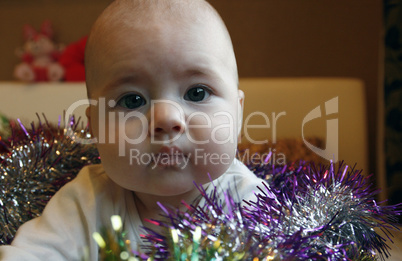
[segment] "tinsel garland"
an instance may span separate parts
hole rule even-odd
[[[386,243],[386,239],[377,234],[376,229],[382,230],[389,239],[391,235],[388,229],[398,229],[395,225],[396,215],[401,215],[401,205],[393,206],[379,206],[373,197],[379,192],[371,188],[370,177],[365,177],[358,171],[342,164],[316,167],[315,165],[303,162],[287,166],[277,167],[267,163],[269,159],[256,165],[249,165],[256,175],[266,180],[267,184],[262,185],[255,201],[235,202],[229,190],[224,197],[224,202],[220,201],[215,189],[209,196],[200,185],[199,189],[206,203],[201,206],[192,206],[183,202],[187,207],[187,211],[172,211],[161,205],[168,221],[151,220],[151,222],[164,228],[165,234],[159,234],[145,227],[147,233],[142,237],[149,242],[143,249],[147,254],[141,254],[131,251],[129,245],[119,230],[104,230],[102,234],[97,234],[96,239],[107,238],[101,245],[103,260],[152,260],[178,260],[182,261],[211,260],[359,260],[378,260],[389,256],[389,247]],[[122,249],[116,253],[115,249]]]
[[[31,219],[40,215],[46,204],[58,189],[66,183],[74,178],[81,168],[86,165],[100,162],[98,152],[94,146],[81,144],[75,141],[72,135],[64,135],[68,131],[72,131],[76,137],[87,138],[89,134],[86,128],[78,128],[79,122],[71,119],[68,126],[60,126],[53,127],[48,123],[43,123],[39,120],[37,125],[32,124],[28,131],[21,123],[13,125],[11,136],[0,141],[0,146],[4,152],[0,154],[0,244],[10,244],[19,226]]]
[[[283,166],[271,165],[268,158],[262,163],[247,166],[257,175],[266,181],[266,186],[262,183],[255,201],[236,202],[232,196],[235,191],[226,191],[223,202],[214,189],[210,195],[199,186],[200,191],[205,201],[204,205],[193,206],[183,202],[188,211],[172,210],[160,205],[167,219],[149,221],[162,227],[163,234],[145,228],[144,241],[148,242],[141,253],[131,251],[118,217],[113,217],[113,229],[105,228],[94,236],[100,247],[103,260],[306,260],[377,260],[388,256],[388,247],[385,238],[378,235],[374,229],[381,229],[389,237],[389,229],[395,228],[394,218],[401,213],[401,206],[383,206],[376,203],[375,198],[377,191],[371,188],[370,178],[363,176],[361,172],[342,165],[317,166],[304,162]],[[0,216],[1,244],[9,244],[20,225],[30,219],[40,215],[46,203],[59,188],[74,177],[83,166],[99,162],[99,157],[95,148],[78,142],[65,132],[72,131],[80,138],[90,138],[88,131],[78,129],[79,124],[71,120],[69,126],[52,127],[46,123],[40,123],[28,130],[21,124],[19,128],[13,126],[13,134],[9,139],[1,141],[6,153],[0,154],[0,204],[2,211]]]

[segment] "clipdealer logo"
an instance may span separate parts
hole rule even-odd
[[[317,106],[307,114],[304,118],[302,122],[302,137],[303,141],[308,148],[318,155],[330,161],[337,162],[338,160],[339,139],[339,135],[338,131],[339,129],[338,122],[338,118],[330,119],[326,120],[326,145],[325,149],[319,148],[310,143],[305,139],[304,132],[304,126],[309,122],[322,117],[321,106]],[[338,113],[338,96],[325,102],[324,109],[325,107],[325,116],[333,115]]]
[[[309,112],[303,119],[301,128],[302,138],[305,145],[312,151],[321,157],[330,161],[337,162],[339,157],[339,126],[338,119],[332,116],[338,113],[339,101],[339,97],[337,96],[325,102],[324,107],[325,114],[323,115],[320,104]],[[72,104],[66,111],[65,124],[67,130],[66,135],[79,143],[86,144],[103,143],[107,141],[103,131],[106,126],[105,122],[101,123],[105,126],[99,126],[101,133],[99,140],[96,138],[83,138],[76,136],[75,131],[69,128],[72,115],[77,108],[81,106],[86,106],[90,105],[99,107],[99,114],[106,114],[106,102],[104,98],[100,98],[99,101],[83,99]],[[325,149],[318,148],[306,140],[304,129],[307,124],[312,121],[324,117],[331,117],[326,120],[326,134]],[[132,117],[140,119],[144,129],[140,138],[133,140],[129,139],[124,131],[120,131],[119,138],[120,136],[119,144],[122,148],[122,152],[126,142],[133,144],[137,144],[144,140],[147,132],[148,125],[146,117],[142,114],[133,110],[127,114],[121,113],[118,114],[118,119],[113,115],[108,119],[112,119],[114,124],[116,120],[123,122]],[[211,137],[214,142],[218,144],[222,144],[226,142],[233,142],[233,136],[235,136],[235,119],[231,119],[232,115],[222,112],[212,116],[224,116],[228,118],[228,122],[223,124],[212,131],[213,134],[220,128],[227,128],[231,129],[231,135],[225,140],[218,140],[214,137]],[[269,128],[269,125],[256,126],[248,124],[249,117],[247,118],[243,127],[246,134],[245,136],[247,141],[253,144],[260,144],[268,141],[266,140],[262,142],[253,140],[247,133],[247,128]],[[277,115],[272,113],[274,122],[272,127],[274,128],[273,133],[273,142],[276,143],[276,126],[278,118],[286,116],[286,112],[281,112]],[[153,102],[166,102],[175,107],[183,114],[183,110],[180,105],[167,100]],[[264,113],[260,111],[255,111],[252,115],[262,115],[269,123],[269,117]],[[210,122],[208,115],[197,113],[197,115],[189,115],[190,119],[195,116],[201,116],[206,117],[207,121]],[[189,136],[190,142],[198,142],[207,143],[211,140],[201,141],[195,141]],[[112,106],[116,103],[109,100],[108,105]],[[109,137],[109,143],[117,142],[113,139]],[[197,127],[207,127],[203,125]]]

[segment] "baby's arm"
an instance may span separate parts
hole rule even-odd
[[[4,246],[0,247],[1,260],[41,260],[50,260],[54,261],[59,260],[82,260],[86,247],[93,259],[93,255],[97,256],[98,249],[91,237],[92,233],[98,230],[101,222],[101,210],[97,201],[102,200],[104,194],[108,192],[104,185],[104,181],[105,177],[101,176],[94,177],[87,173],[80,173],[77,178],[62,188],[50,201],[46,207],[41,217],[32,220],[26,223],[19,229],[11,246]]]

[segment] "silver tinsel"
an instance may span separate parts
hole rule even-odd
[[[370,178],[341,164],[317,167],[303,162],[297,165],[275,166],[265,162],[248,166],[256,175],[266,180],[267,186],[262,185],[255,201],[244,202],[243,207],[231,197],[235,191],[227,191],[224,202],[218,199],[215,189],[209,196],[200,186],[200,192],[206,203],[201,206],[193,206],[186,204],[188,211],[171,210],[161,205],[161,209],[165,212],[165,221],[152,220],[153,223],[163,227],[166,233],[162,235],[148,229],[144,238],[151,243],[147,253],[155,260],[336,260],[350,260],[371,261],[387,257],[389,248],[386,243],[386,239],[378,235],[374,229],[380,229],[387,235],[388,229],[394,228],[395,216],[401,214],[401,205],[391,206],[383,206],[376,203],[375,198],[377,191],[371,188]],[[0,153],[0,234],[0,244],[7,244],[11,242],[19,226],[25,222],[40,215],[47,202],[61,186],[73,179],[83,166],[101,162],[96,149],[93,145],[81,143],[77,139],[91,139],[90,135],[86,128],[77,129],[78,123],[71,121],[67,127],[52,127],[48,124],[32,125],[28,132],[22,124],[12,127],[13,133],[9,139],[1,141],[0,147],[4,152]],[[117,242],[109,242],[103,249],[105,260],[119,260],[122,251],[128,254],[125,244],[124,232],[119,230],[111,234],[123,233],[112,238],[117,238]],[[150,257],[145,255],[141,260],[146,260]]]
[[[389,247],[386,243],[386,239],[382,238],[374,229],[377,228],[389,235],[388,229],[398,229],[395,225],[396,215],[400,215],[402,206],[381,206],[376,203],[374,196],[378,191],[371,188],[370,177],[363,176],[360,171],[351,170],[340,163],[336,170],[334,164],[324,167],[318,168],[313,165],[306,165],[296,169],[289,169],[274,175],[271,186],[261,189],[257,202],[249,202],[247,213],[255,222],[255,229],[268,236],[268,242],[280,242],[275,235],[285,234],[289,236],[300,234],[301,238],[307,238],[305,247],[309,248],[303,257],[307,260],[375,260],[389,256]],[[278,250],[279,259],[284,259]],[[281,252],[287,254],[286,248]]]
[[[148,233],[142,237],[150,243],[144,248],[146,255],[141,257],[135,253],[137,260],[185,261],[190,260],[225,261],[242,260],[246,261],[265,260],[285,261],[306,260],[322,260],[331,261],[340,260],[373,261],[382,259],[388,255],[386,240],[376,233],[375,228],[385,231],[390,228],[395,228],[395,217],[401,213],[401,205],[391,206],[378,206],[374,198],[376,191],[371,188],[370,178],[362,175],[360,171],[351,170],[341,164],[335,169],[335,165],[317,167],[306,163],[301,163],[297,168],[292,165],[278,168],[269,164],[249,167],[266,178],[267,184],[261,184],[256,201],[245,201],[243,207],[230,196],[236,191],[228,190],[224,195],[225,200],[220,200],[215,189],[208,195],[201,186],[198,187],[206,204],[193,206],[183,202],[188,211],[172,210],[160,204],[165,215],[164,219],[150,221],[155,225],[159,225],[164,232],[160,234],[150,229],[146,229]],[[101,245],[102,260],[119,260],[120,253],[130,253],[130,247],[125,244],[124,232],[112,231],[101,236],[107,241]]]
[[[78,124],[72,120],[69,126],[61,127],[52,127],[48,124],[32,125],[29,131],[21,124],[12,127],[13,135],[6,140],[2,139],[2,147],[5,152],[0,154],[0,205],[1,209],[0,218],[0,244],[10,244],[19,226],[25,222],[41,214],[46,204],[57,190],[66,183],[75,177],[79,170],[86,165],[100,162],[96,147],[89,145],[84,145],[77,142],[73,135],[64,135],[69,131],[74,133],[75,137],[90,138],[90,134],[86,129],[78,130]]]

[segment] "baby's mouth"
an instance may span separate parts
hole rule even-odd
[[[183,168],[187,165],[188,161],[188,155],[186,155],[177,147],[169,147],[165,146],[160,149],[158,153],[154,155],[154,167],[179,167]]]

